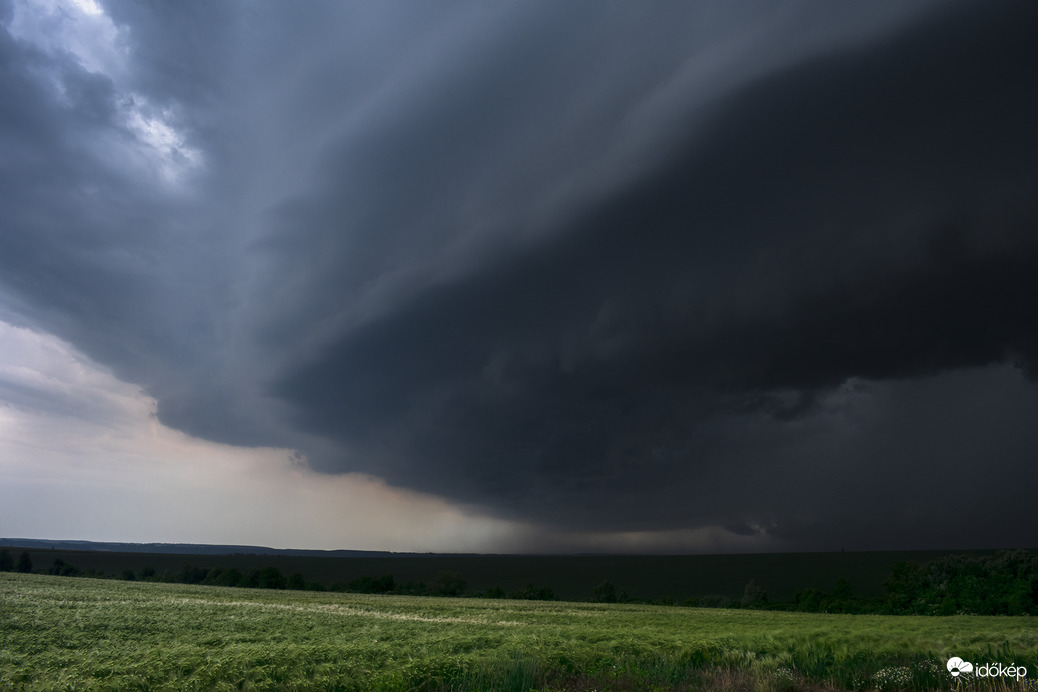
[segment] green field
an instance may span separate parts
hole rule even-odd
[[[1033,618],[956,616],[943,618],[835,615],[581,603],[405,597],[224,588],[0,573],[0,689],[136,690],[165,689],[420,690],[919,689],[955,689],[943,664],[952,654],[971,661],[1027,665],[1030,678],[1011,686],[982,685],[981,679],[956,689],[1037,689],[1038,627]]]

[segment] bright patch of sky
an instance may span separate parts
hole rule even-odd
[[[716,526],[684,531],[642,532],[568,532],[546,538],[537,527],[481,515],[432,496],[392,487],[381,480],[361,473],[329,475],[311,471],[304,457],[288,449],[235,447],[202,440],[160,424],[155,414],[156,401],[138,386],[125,383],[57,337],[0,322],[0,478],[0,520],[6,537],[86,539],[137,542],[196,542],[258,545],[287,548],[392,550],[398,552],[567,552],[597,548],[646,552],[760,550],[768,548],[758,536],[737,536]]]
[[[162,425],[155,416],[156,402],[137,386],[124,383],[56,337],[0,322],[0,450],[0,518],[5,536],[46,538],[54,537],[141,542],[200,542],[262,545],[279,547],[465,551],[488,550],[516,531],[511,523],[471,515],[433,497],[391,488],[378,479],[360,474],[329,476],[310,471],[304,458],[291,450],[267,448],[238,448],[197,439]]]
[[[178,183],[186,173],[201,166],[203,159],[202,152],[191,144],[187,135],[179,129],[175,118],[169,109],[157,109],[148,99],[128,87],[129,77],[132,65],[126,27],[117,26],[95,0],[15,0],[14,13],[9,29],[13,36],[34,45],[46,54],[71,56],[78,65],[88,72],[102,75],[110,79],[118,94],[117,103],[121,118],[121,126],[132,138],[131,151],[122,155],[123,165],[135,167],[141,159],[167,184]],[[45,76],[61,99],[67,102],[65,86],[60,71],[53,70]],[[123,149],[114,141],[106,141],[105,145],[116,151]]]
[[[340,548],[424,552],[571,551],[589,546],[647,551],[759,549],[757,538],[738,537],[720,529],[648,533],[568,533],[545,541],[536,528],[474,514],[431,496],[394,488],[379,479],[362,474],[326,475],[310,471],[304,458],[287,449],[234,447],[197,439],[162,425],[155,416],[156,401],[138,387],[121,381],[58,338],[0,322],[0,425],[0,517],[5,537],[85,539],[136,542],[198,542],[320,549]]]

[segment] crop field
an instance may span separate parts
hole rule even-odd
[[[823,690],[1036,689],[1038,625],[1029,617],[900,617],[703,609],[634,605],[435,598],[257,590],[2,573],[0,579],[0,689],[127,690],[625,690]],[[953,680],[944,667],[950,658],[1028,666],[1028,678],[994,684],[967,674]]]

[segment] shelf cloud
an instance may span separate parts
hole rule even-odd
[[[692,534],[757,549],[950,548],[1025,545],[1029,534],[1038,405],[1038,95],[1033,88],[1038,8],[1031,2],[886,2],[846,5],[696,2],[687,4],[453,2],[417,7],[378,3],[292,7],[268,3],[0,2],[0,209],[0,321],[60,338],[154,400],[159,422],[213,444],[293,450],[313,474],[356,474],[524,528],[522,547],[677,548]],[[0,400],[22,410],[71,405],[89,420],[94,407],[0,366]]]

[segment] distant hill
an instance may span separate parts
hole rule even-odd
[[[324,557],[345,557],[354,558],[375,557],[384,558],[396,556],[418,557],[422,554],[408,553],[396,553],[383,551],[281,549],[259,546],[237,545],[220,545],[177,543],[136,543],[16,538],[0,538],[0,547],[20,547],[38,550],[97,551],[127,553],[171,554],[182,555],[266,555]]]
[[[896,561],[926,563],[950,553],[987,554],[995,551],[905,551],[713,555],[494,555],[414,553],[343,550],[291,550],[255,546],[101,542],[3,538],[0,546],[26,548],[36,569],[45,570],[58,559],[81,570],[116,576],[127,570],[140,574],[146,567],[158,574],[178,572],[186,562],[200,568],[233,568],[243,572],[275,566],[285,576],[299,573],[305,580],[329,586],[391,574],[398,584],[419,583],[432,584],[441,571],[459,572],[467,583],[467,594],[495,587],[511,593],[529,585],[551,588],[560,599],[579,600],[590,598],[595,587],[607,581],[633,598],[681,600],[717,596],[739,599],[751,579],[775,601],[791,601],[796,591],[809,587],[829,591],[840,578],[848,580],[855,594],[876,599],[885,595],[884,585]]]

